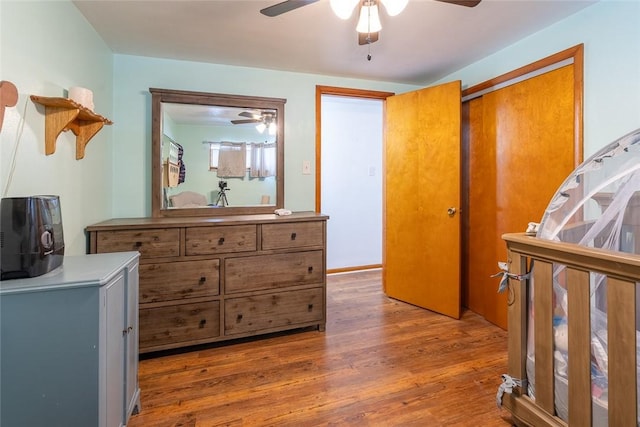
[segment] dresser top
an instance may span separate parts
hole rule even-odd
[[[5,280],[0,282],[0,295],[71,288],[86,287],[98,287],[106,284],[121,270],[139,257],[139,252],[124,252],[70,256],[65,256],[61,266],[45,274],[32,278]]]
[[[86,231],[100,231],[126,229],[133,227],[140,228],[173,228],[189,226],[226,225],[251,224],[278,223],[315,221],[326,221],[329,217],[323,214],[312,212],[295,212],[290,215],[279,216],[274,214],[237,215],[214,217],[166,217],[118,218],[108,220],[86,227]]]

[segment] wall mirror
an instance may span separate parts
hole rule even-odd
[[[285,99],[243,96],[149,88],[152,95],[152,217],[207,216],[271,213],[284,205],[284,109]]]

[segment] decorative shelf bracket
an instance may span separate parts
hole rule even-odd
[[[4,117],[5,107],[12,107],[16,105],[18,100],[18,92],[16,86],[12,83],[8,81],[0,81],[0,130],[2,129],[2,125]]]
[[[31,95],[32,102],[45,106],[45,154],[50,155],[54,153],[57,139],[61,132],[71,130],[76,137],[76,159],[83,159],[85,152],[85,148],[88,143],[102,128],[106,124],[110,126],[113,122],[97,114],[77,103],[67,98],[54,98]]]

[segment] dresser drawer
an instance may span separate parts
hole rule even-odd
[[[141,254],[141,258],[150,258],[179,256],[180,248],[180,231],[176,228],[167,228],[163,229],[153,229],[122,231],[103,231],[97,232],[96,243],[96,253],[132,251],[139,251]]]
[[[265,329],[278,328],[285,326],[315,322],[321,322],[324,317],[324,297],[323,288],[314,288],[309,289],[230,299],[225,300],[225,318],[224,323],[225,335],[230,335],[251,332]]]
[[[205,255],[234,252],[255,251],[257,248],[257,227],[254,225],[241,225],[239,226],[196,227],[191,227],[186,229],[186,242],[185,255]]]
[[[323,283],[324,277],[324,258],[322,250],[291,253],[230,258],[225,259],[225,294],[249,291],[274,289],[298,285]]]
[[[140,265],[139,301],[141,304],[154,302],[176,300],[199,297],[214,296],[219,295],[219,278],[220,260],[213,260],[191,261],[167,263],[152,263]]]
[[[322,246],[324,241],[324,229],[323,222],[293,222],[295,223],[267,224],[262,225],[262,249],[265,250],[306,247],[311,246]]]
[[[181,304],[163,307],[140,309],[139,314],[139,345],[141,353],[146,349],[174,344],[187,345],[191,341],[204,340],[220,336],[220,305],[219,300],[195,303]]]

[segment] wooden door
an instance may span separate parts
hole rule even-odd
[[[460,318],[460,217],[458,213],[460,202],[461,82],[458,81],[390,97],[386,101],[384,164],[385,171],[384,192],[384,219],[383,284],[385,293],[391,297],[456,318]],[[451,215],[447,214],[450,207],[457,211]]]
[[[499,279],[489,277],[498,270],[497,261],[506,261],[506,248],[501,236],[508,232],[524,232],[529,222],[540,222],[544,212],[555,191],[576,166],[575,128],[574,77],[573,65],[568,65],[489,93],[466,103],[468,129],[464,138],[469,146],[468,184],[469,188],[468,210],[468,238],[466,275],[468,291],[465,302],[469,308],[482,315],[490,322],[507,329],[507,293],[497,294]]]

